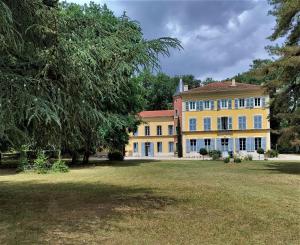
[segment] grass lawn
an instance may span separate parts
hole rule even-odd
[[[100,166],[72,169],[68,174],[55,174],[41,175],[30,173],[15,174],[13,170],[0,170],[0,244],[198,244],[300,244],[300,162],[278,163],[267,161],[232,164],[226,164],[222,162],[204,161],[128,161],[110,166],[106,162]]]

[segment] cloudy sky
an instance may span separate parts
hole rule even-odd
[[[259,58],[266,58],[269,56],[263,47],[272,43],[266,38],[270,35],[275,24],[275,20],[272,16],[268,15],[269,6],[266,0],[180,0],[182,1],[164,0],[160,1],[156,0],[149,1],[141,0],[121,1],[93,0],[97,3],[106,3],[111,10],[117,15],[121,15],[125,10],[129,17],[140,22],[144,33],[145,37],[149,39],[166,36],[176,37],[181,41],[184,48],[182,51],[172,51],[171,57],[161,59],[161,70],[170,75],[192,74],[196,77],[202,79],[209,77],[219,80],[227,78],[247,70],[252,60]],[[91,0],[69,0],[67,1],[81,4],[89,2]]]

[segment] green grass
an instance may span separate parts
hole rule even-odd
[[[13,170],[0,170],[0,244],[198,244],[300,244],[300,162],[278,163],[269,161],[253,162],[237,164],[225,164],[221,162],[203,161],[127,161],[109,166],[106,162],[100,166],[72,169],[69,173],[42,175],[30,173],[15,174]]]

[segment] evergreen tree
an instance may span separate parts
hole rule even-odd
[[[300,1],[296,0],[269,0],[270,4],[273,6],[273,10],[269,12],[276,17],[276,25],[273,33],[270,37],[271,40],[276,40],[279,38],[285,37],[286,41],[283,46],[268,47],[271,54],[279,57],[277,60],[260,69],[260,74],[263,75],[266,82],[266,86],[271,94],[272,98],[271,105],[272,115],[277,122],[278,127],[274,128],[279,134],[278,144],[283,148],[287,148],[292,147],[298,151],[300,146],[300,110],[299,106],[300,92],[300,48],[299,44],[300,36]]]

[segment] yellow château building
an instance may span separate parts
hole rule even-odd
[[[257,85],[237,83],[233,79],[232,81],[216,82],[188,90],[181,80],[174,98],[174,110],[162,111],[145,111],[140,113],[140,117],[144,123],[139,126],[135,134],[130,135],[129,143],[126,148],[127,155],[140,157],[151,156],[168,156],[176,154],[177,144],[177,135],[175,135],[178,119],[181,124],[180,131],[182,138],[183,157],[190,157],[199,156],[199,151],[202,147],[208,150],[217,150],[221,151],[223,156],[230,154],[246,155],[251,154],[255,154],[258,147],[268,151],[270,147],[269,97],[262,86]]]

